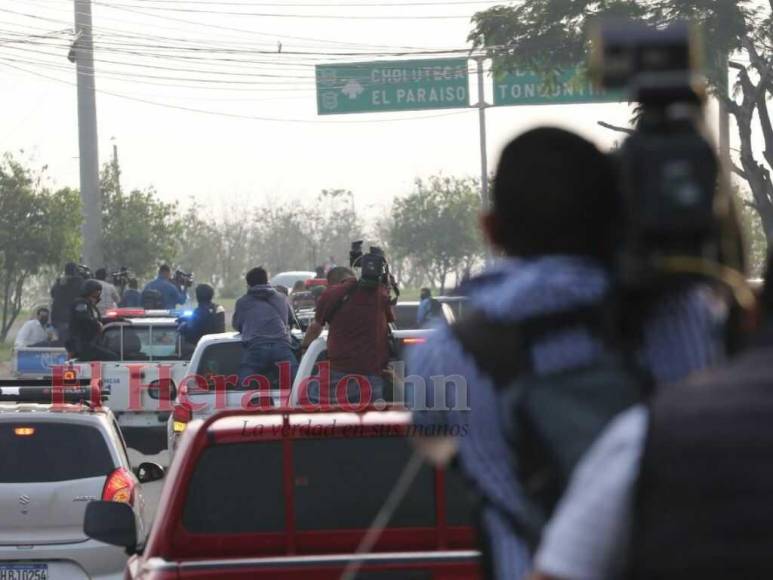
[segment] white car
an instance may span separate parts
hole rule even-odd
[[[190,360],[190,369],[199,382],[191,381],[178,390],[173,412],[167,423],[168,448],[171,455],[174,451],[180,438],[190,420],[207,418],[219,411],[262,405],[297,407],[302,403],[303,390],[310,377],[315,374],[315,366],[327,356],[327,329],[311,343],[299,363],[298,371],[290,389],[280,390],[275,387],[264,394],[235,388],[235,383],[224,384],[220,389],[216,389],[215,378],[234,377],[237,373],[243,349],[240,334],[233,332],[203,336]],[[403,350],[424,341],[435,330],[429,329],[412,330],[392,330],[391,336],[395,343],[397,360],[403,360]]]
[[[124,550],[88,538],[82,529],[87,504],[93,500],[123,502],[132,506],[138,529],[144,538],[146,528],[141,483],[160,479],[164,474],[163,467],[145,462],[132,471],[118,425],[110,410],[102,406],[100,387],[76,387],[67,391],[63,401],[52,407],[51,387],[20,386],[20,381],[2,381],[0,388],[0,549],[0,579],[51,580],[105,579],[122,578],[127,556]],[[90,402],[93,394],[97,402]]]
[[[291,291],[294,285],[299,281],[305,282],[307,280],[316,278],[316,273],[312,271],[290,271],[277,274],[269,280],[269,284],[274,287],[279,286],[283,286]]]

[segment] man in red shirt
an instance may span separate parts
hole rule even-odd
[[[340,381],[345,381],[347,397],[350,403],[359,403],[361,392],[369,390],[365,395],[371,403],[383,399],[383,382],[382,373],[389,361],[388,324],[395,321],[387,289],[379,284],[370,285],[358,281],[353,271],[344,267],[335,267],[327,274],[328,286],[318,300],[314,320],[307,330],[303,343],[304,349],[320,335],[326,323],[329,327],[327,350],[331,371],[330,391],[334,395],[329,399],[335,402],[335,393],[343,392],[343,386],[339,387]],[[312,382],[309,386],[309,398],[312,403],[320,402],[319,384]]]

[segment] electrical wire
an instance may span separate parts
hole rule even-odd
[[[403,14],[391,15],[380,14],[376,15],[326,14],[301,14],[279,13],[249,12],[223,11],[203,10],[187,8],[155,7],[145,6],[143,10],[153,10],[195,14],[251,17],[274,18],[309,19],[363,20],[432,20],[471,19],[471,15],[407,15]],[[131,5],[109,3],[94,1],[93,5],[116,9],[124,9],[135,8]]]
[[[253,1],[243,2],[234,2],[214,0],[185,0],[185,5],[205,5],[245,7],[323,7],[402,7],[423,6],[444,7],[450,5],[490,5],[500,3],[499,0],[444,0],[432,1],[420,0],[416,2],[405,1],[369,2],[319,2],[313,3],[307,2],[303,3],[285,2],[257,2]],[[181,4],[180,0],[135,0],[140,3],[134,5],[139,6],[151,7],[147,4],[170,4],[177,5]],[[37,0],[44,1],[56,2],[59,0]]]
[[[139,11],[127,8],[113,8],[123,12],[167,21],[178,22],[203,27],[209,30],[221,30],[230,33],[237,32],[249,35],[252,39],[256,36],[269,37],[274,39],[307,41],[326,45],[356,47],[373,50],[377,49],[399,51],[435,49],[426,47],[383,45],[360,43],[276,33],[269,33],[256,30],[251,30],[189,20]],[[5,12],[41,20],[67,24],[67,21],[57,20],[33,14],[11,10],[6,8],[0,8],[0,12]],[[190,32],[178,27],[156,24],[157,27],[178,32]],[[127,25],[126,19],[104,18],[100,17],[100,21],[105,19]],[[97,28],[110,32],[123,32],[119,30],[101,26]],[[26,6],[30,2],[39,2],[43,0],[15,0],[23,2]],[[229,42],[233,42],[233,35],[229,34]],[[133,23],[139,26],[146,26],[145,24]]]
[[[131,101],[177,110],[224,117],[278,123],[319,124],[361,124],[388,123],[406,121],[432,119],[460,115],[477,110],[476,108],[465,108],[449,112],[427,115],[419,115],[407,117],[396,117],[381,119],[352,120],[348,121],[338,120],[299,119],[295,118],[277,118],[247,115],[182,106],[134,97],[110,91],[94,89],[99,93]],[[71,86],[77,86],[74,83],[39,73],[11,64],[6,61],[0,61],[0,65],[31,75]]]

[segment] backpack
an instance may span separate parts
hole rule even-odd
[[[492,321],[476,310],[452,326],[452,330],[465,352],[472,356],[478,369],[493,380],[498,396],[501,421],[518,476],[528,499],[526,509],[511,522],[513,526],[534,548],[538,545],[542,529],[554,510],[568,483],[573,470],[582,456],[613,417],[641,400],[649,379],[630,362],[624,351],[608,339],[607,311],[600,305],[535,317],[513,323]],[[608,345],[607,352],[589,365],[538,375],[531,367],[531,346],[549,334],[584,327]]]
[[[164,305],[163,296],[159,290],[151,288],[147,288],[142,291],[141,298],[141,304],[144,309],[163,309]]]

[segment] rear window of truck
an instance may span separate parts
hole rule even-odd
[[[394,487],[412,452],[407,441],[399,437],[379,438],[323,439],[300,439],[293,442],[295,480],[296,524],[299,530],[348,529],[367,529]],[[435,521],[434,479],[432,470],[423,465],[407,494],[390,520],[389,527],[434,527]]]
[[[196,373],[203,376],[212,375],[220,375],[227,376],[237,374],[243,351],[242,343],[238,341],[215,343],[207,346],[202,354]]]
[[[121,324],[111,326],[105,329],[103,336],[104,346],[119,355],[122,361],[179,360],[183,358],[181,350],[181,340],[176,326],[146,325],[137,325]]]
[[[108,475],[115,467],[114,462],[102,433],[94,426],[69,423],[23,421],[23,422],[0,422],[0,483],[22,483],[68,481]]]
[[[295,439],[292,443],[295,525],[298,531],[367,529],[397,482],[412,453],[409,442],[401,437],[334,438]],[[210,446],[203,451],[191,478],[183,511],[183,527],[191,534],[225,534],[280,533],[285,531],[285,499],[283,487],[283,463],[281,441],[251,441]],[[434,471],[425,464],[420,470],[400,505],[390,519],[389,528],[430,528],[436,525]],[[447,524],[454,526],[470,526],[475,503],[460,475],[450,471],[446,475]]]
[[[183,513],[183,526],[189,532],[195,534],[240,534],[284,531],[285,525],[284,498],[282,486],[282,453],[280,442],[258,443],[253,442],[210,446],[203,451],[190,481]]]

